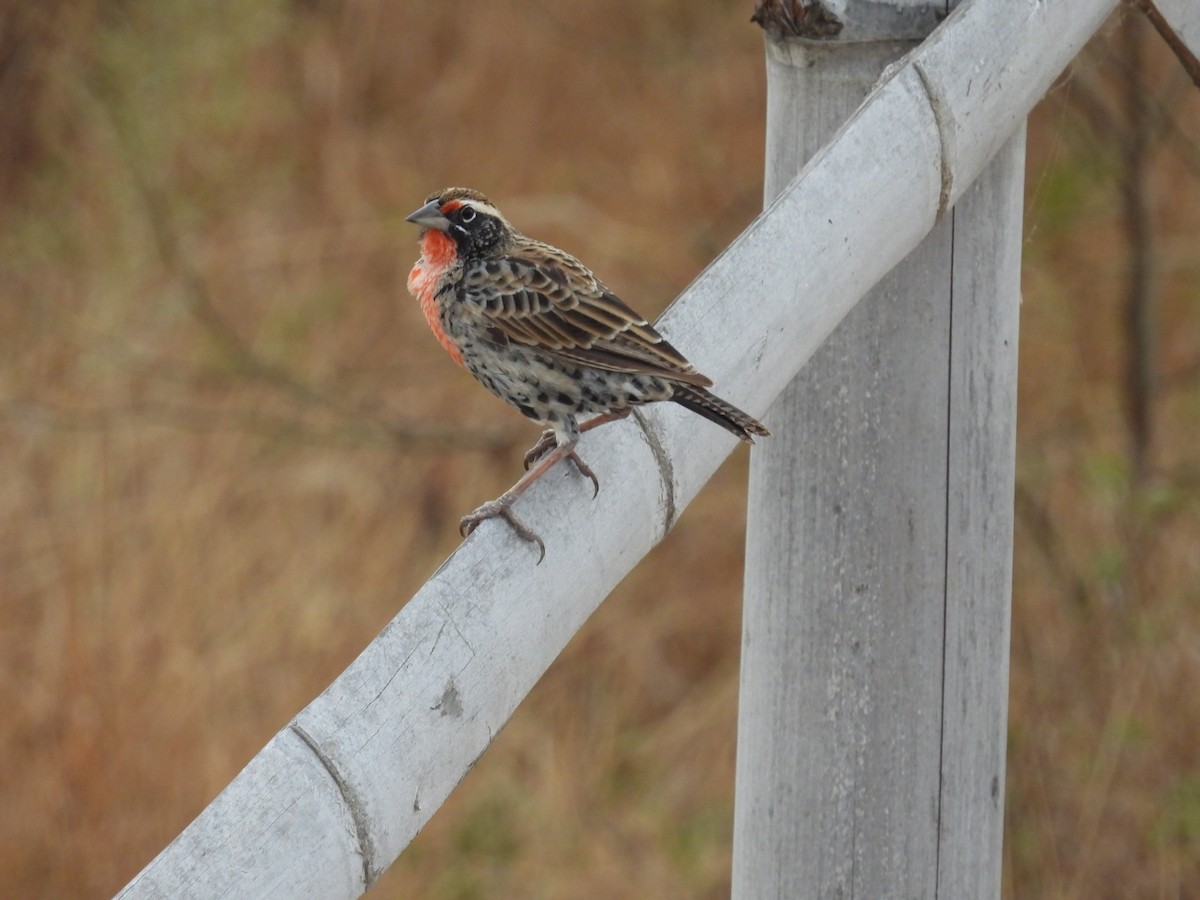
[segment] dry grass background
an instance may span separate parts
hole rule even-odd
[[[746,2],[270,0],[197,4],[176,0],[0,2],[0,442],[5,465],[0,484],[0,884],[6,897],[98,896],[114,892],[207,803],[275,731],[342,669],[457,544],[457,516],[512,481],[533,430],[444,359],[403,290],[416,235],[401,219],[434,187],[461,182],[486,189],[525,230],[575,250],[642,310],[658,312],[760,207],[763,83],[760,40]],[[1118,106],[1123,46],[1109,29],[1033,116],[1029,160],[1005,881],[1007,897],[1185,897],[1200,893],[1200,378],[1200,127],[1200,106],[1152,35],[1143,35],[1154,108],[1170,103],[1178,131],[1156,141],[1144,193],[1152,210],[1159,383],[1147,476],[1130,468],[1120,305],[1127,261],[1113,117],[1083,115],[1087,99]],[[728,895],[745,453],[740,453],[572,643],[463,785],[372,893],[381,897],[719,897]]]

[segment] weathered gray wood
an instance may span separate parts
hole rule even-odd
[[[737,762],[733,890],[734,898],[884,897],[893,886],[901,896],[934,897],[936,881],[936,815],[941,687],[941,647],[945,535],[945,475],[951,231],[948,217],[856,306],[772,407],[768,421],[775,438],[752,453]],[[798,99],[791,110],[769,100],[765,191],[768,204],[861,102],[886,64],[909,48],[902,44],[810,43],[767,39],[768,95],[786,94]]]
[[[124,889],[123,897],[357,896],[392,862],[478,758],[555,656],[616,582],[660,539],[734,445],[729,435],[683,410],[668,407],[586,434],[581,449],[603,482],[598,499],[569,468],[540,482],[521,499],[519,514],[547,539],[546,561],[535,567],[535,554],[500,523],[486,523],[452,556],[338,680],[269,744],[204,812]],[[871,100],[771,208],[701,275],[662,320],[662,329],[732,401],[760,415],[858,299],[917,244],[935,223],[937,211],[974,181],[992,154],[1112,7],[1114,0],[1071,0],[1012,8],[1011,0],[973,0],[971,17],[958,13],[905,65],[877,88]],[[965,65],[974,89],[955,87]]]
[[[953,210],[952,318],[950,331],[945,620],[939,814],[938,897],[979,897],[1000,896],[1007,722],[1017,384],[1017,357],[1025,134],[1020,128]]]
[[[1013,440],[1023,134],[1013,140],[948,217],[852,311],[775,404],[767,421],[777,437],[752,454],[735,823],[734,897],[932,896],[983,897],[999,895],[1010,579]],[[768,202],[854,108],[901,45],[768,40]]]

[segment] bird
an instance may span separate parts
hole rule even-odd
[[[714,383],[696,369],[655,327],[618,297],[577,258],[559,248],[522,234],[481,191],[451,186],[433,193],[405,220],[420,226],[420,255],[406,283],[439,343],[457,364],[467,369],[483,386],[545,430],[524,458],[525,473],[512,488],[462,518],[459,533],[466,538],[486,519],[503,518],[521,539],[537,545],[544,560],[545,542],[516,516],[512,508],[518,497],[562,459],[568,459],[598,492],[600,482],[576,450],[581,433],[627,416],[635,406],[670,400],[721,426],[748,443],[770,434],[761,422],[707,390]]]

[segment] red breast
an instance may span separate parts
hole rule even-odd
[[[424,317],[441,345],[458,365],[464,365],[460,349],[443,329],[436,300],[436,293],[439,279],[454,262],[456,254],[456,245],[448,235],[435,229],[427,229],[421,237],[421,256],[410,273],[407,283],[410,293],[418,299]]]

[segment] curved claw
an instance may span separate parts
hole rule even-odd
[[[590,479],[594,485],[593,500],[598,494],[600,485],[597,477],[594,472],[573,449],[567,454],[567,458],[571,460],[580,474]]]
[[[541,538],[516,517],[511,508],[511,504],[502,500],[493,500],[485,503],[460,521],[460,533],[465,539],[484,521],[495,518],[500,518],[507,522],[514,532],[525,541],[536,544],[540,551],[538,565],[545,559],[545,545]]]
[[[527,472],[535,462],[556,446],[557,442],[555,434],[553,430],[546,430],[542,434],[538,441],[527,452],[523,459],[524,468]]]

